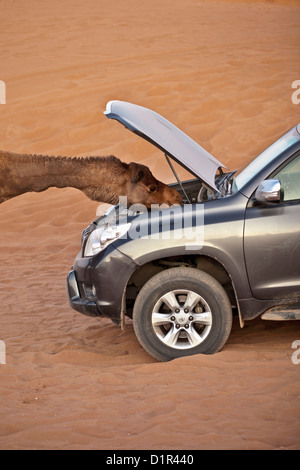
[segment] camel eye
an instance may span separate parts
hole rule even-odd
[[[148,191],[152,193],[155,192],[157,190],[157,186],[150,186],[148,190],[150,190]]]

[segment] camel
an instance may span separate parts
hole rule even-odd
[[[166,204],[170,206],[174,204],[183,204],[179,193],[154,177],[148,167],[134,162],[128,164],[123,162],[114,156],[102,157],[60,157],[14,153],[0,150],[0,204],[14,197],[27,192],[40,192],[52,187],[62,188],[67,187],[73,187],[80,190],[93,200],[111,204],[117,204],[120,196],[126,196],[128,205],[137,204],[142,204],[148,208],[153,204]]]

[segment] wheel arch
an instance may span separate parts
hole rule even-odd
[[[232,307],[237,309],[238,317],[239,315],[240,326],[243,327],[244,323],[240,312],[238,299],[233,281],[225,266],[217,259],[207,255],[191,254],[187,255],[185,254],[180,256],[169,256],[152,260],[138,267],[131,276],[128,281],[126,289],[126,305],[132,303],[140,290],[154,275],[161,271],[174,267],[186,266],[195,268],[205,272],[215,278],[222,286],[226,292],[230,300]]]

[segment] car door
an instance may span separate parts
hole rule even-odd
[[[244,234],[244,249],[246,266],[253,295],[259,299],[286,299],[300,301],[300,155],[296,155],[269,177],[280,180],[281,186],[282,198],[281,202],[265,203],[255,203],[255,192],[250,199],[246,210]]]

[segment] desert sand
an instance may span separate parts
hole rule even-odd
[[[212,356],[195,356],[158,364],[137,343],[130,320],[124,332],[109,320],[84,317],[69,308],[65,285],[66,276],[80,247],[81,232],[95,217],[98,205],[73,188],[52,189],[40,194],[25,194],[0,205],[0,308],[1,312],[0,339],[6,343],[6,364],[0,364],[0,449],[158,449],[182,450],[227,449],[300,449],[300,366],[292,362],[292,343],[300,338],[299,322],[264,322],[258,318],[241,329],[236,319],[229,340],[221,352]],[[300,42],[300,5],[298,0],[266,2],[256,1],[142,0],[86,0],[53,0],[17,2],[1,0],[0,59],[0,79],[6,83],[6,105],[0,105],[0,148],[9,151],[58,155],[115,155],[127,162],[136,161],[148,165],[156,176],[166,182],[173,180],[161,152],[103,115],[107,102],[114,99],[126,100],[155,110],[187,133],[232,170],[243,166],[292,126],[300,122],[300,106],[292,103],[292,82],[300,78],[299,62]]]

